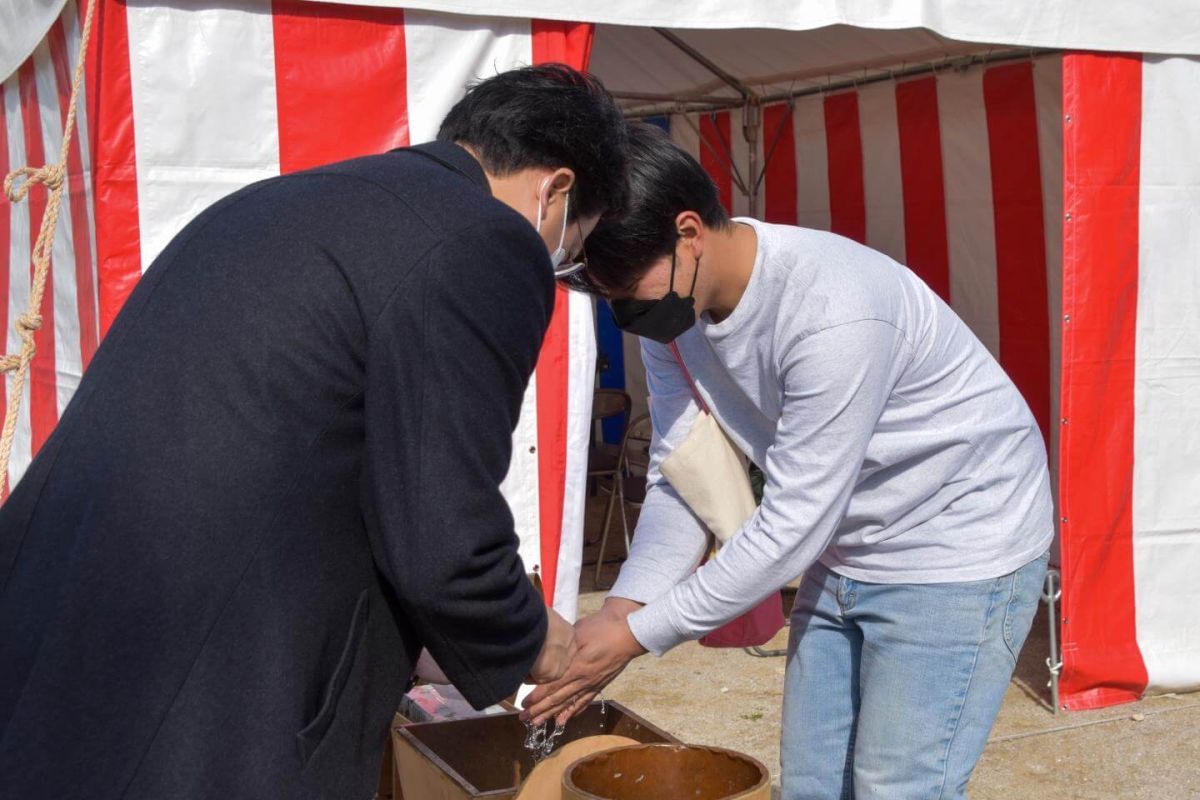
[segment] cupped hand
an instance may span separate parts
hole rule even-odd
[[[546,638],[543,647],[528,676],[528,682],[534,684],[545,684],[557,680],[563,676],[576,652],[575,628],[553,609],[548,609],[548,625]]]
[[[558,679],[540,686],[525,700],[522,718],[540,724],[553,717],[560,726],[588,705],[600,691],[619,675],[631,660],[647,652],[631,633],[626,617],[639,605],[630,601],[610,598],[600,612],[578,621],[575,628],[575,655],[563,675]]]

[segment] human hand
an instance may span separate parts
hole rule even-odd
[[[526,700],[522,719],[540,725],[553,716],[560,727],[590,703],[600,691],[619,675],[631,660],[647,652],[631,633],[626,617],[640,606],[632,601],[610,597],[600,611],[579,621],[575,629],[576,652],[565,672],[559,679],[538,687]]]
[[[533,684],[544,684],[561,679],[576,652],[575,628],[556,612],[552,609],[548,609],[548,625],[546,637],[543,647],[529,674],[528,681]]]

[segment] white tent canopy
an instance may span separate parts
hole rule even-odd
[[[974,57],[980,60],[1028,54],[1030,49],[952,40],[925,29],[879,30],[840,25],[808,31],[750,29],[728,30],[677,30],[597,25],[591,68],[632,112],[679,110],[680,103],[695,109],[723,104],[740,105],[750,97],[765,102],[795,93],[826,91],[832,86],[900,75],[911,70],[963,62]]]
[[[925,28],[948,38],[971,42],[1036,47],[1188,54],[1200,54],[1200,4],[1190,0],[1024,0],[1005,2],[986,0],[812,0],[784,4],[775,0],[656,0],[651,4],[640,0],[566,0],[560,3],[543,0],[508,0],[501,4],[484,0],[369,0],[355,4],[415,8],[458,14],[540,18],[618,25],[688,29],[763,29],[808,30],[838,25],[887,30]]]
[[[566,20],[643,28],[623,34],[630,43],[643,41],[657,27],[694,32],[684,37],[701,49],[712,36],[726,36],[730,29],[744,30],[732,65],[749,67],[733,74],[768,75],[781,45],[791,42],[779,32],[835,28],[805,42],[812,48],[792,55],[791,62],[824,74],[833,69],[893,66],[961,51],[964,43],[1027,48],[1060,48],[1184,55],[1200,54],[1200,4],[1192,0],[1024,0],[1003,3],[986,0],[818,0],[786,4],[771,0],[703,0],[699,2],[678,0],[625,0],[548,2],[544,0],[361,0],[350,4],[394,7],[468,15]],[[0,8],[0,77],[7,77],[30,54],[62,10],[66,0],[2,0]],[[639,49],[626,52],[631,64],[651,66],[654,52]],[[903,35],[872,36],[872,31],[904,31]],[[890,57],[892,64],[879,64],[879,56]],[[947,46],[947,53],[939,53],[937,45]],[[245,0],[230,0],[235,7]]]

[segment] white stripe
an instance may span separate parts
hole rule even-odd
[[[731,216],[745,216],[750,213],[748,192],[752,178],[749,169],[749,144],[744,136],[742,113],[738,108],[718,113],[729,117],[729,134],[726,146],[727,153],[720,153],[719,160],[728,168],[731,198]],[[747,191],[738,186],[739,177]],[[722,149],[721,144],[717,142],[718,150]]]
[[[824,98],[818,94],[798,99],[795,106],[793,122],[796,142],[797,202],[798,226],[828,231],[831,227],[831,219],[825,122],[824,113]]]
[[[80,346],[79,313],[76,291],[75,256],[70,193],[64,189],[52,246],[51,281],[46,290],[52,293],[57,417],[61,417],[79,383],[82,372],[82,360]],[[63,122],[60,111],[57,83],[47,41],[43,42],[34,52],[35,78],[38,95],[42,136],[47,161],[58,161],[63,139]]]
[[[677,115],[670,116],[670,137],[679,147],[689,154],[699,162],[700,156],[699,117],[695,115]]]
[[[537,373],[531,376],[523,401],[518,423],[513,435],[513,452],[509,470],[499,489],[508,503],[514,519],[515,530],[520,540],[519,551],[527,573],[541,570],[540,535],[540,508],[537,407]]]
[[[227,0],[218,6],[161,5],[157,0],[130,0],[127,13],[137,171],[142,263],[143,271],[182,227],[215,201],[248,184],[279,174],[279,150],[272,20],[270,0]]]
[[[1200,561],[1200,369],[1200,185],[1200,106],[1194,101],[1200,80],[1200,59],[1143,57],[1143,67],[1133,486],[1133,539],[1137,640],[1149,675],[1149,690],[1200,688],[1200,587],[1195,571]]]
[[[92,307],[95,311],[94,334],[99,341],[99,312],[97,266],[97,252],[95,234],[95,208],[94,204],[89,121],[87,112],[89,108],[86,81],[81,81],[78,94],[76,135],[80,148],[86,216],[92,262],[90,268],[92,279],[91,283]],[[72,70],[78,59],[81,33],[76,4],[73,0],[67,4],[63,15],[68,64]]]
[[[1062,237],[1063,211],[1063,133],[1062,76],[1062,57],[1057,55],[1033,60],[1033,67],[1043,199],[1051,362],[1050,385],[1050,420],[1059,420],[1062,316]],[[1057,505],[1058,485],[1059,424],[1050,424],[1049,462],[1052,489]]]
[[[468,84],[516,67],[532,63],[532,38],[529,21],[494,18],[464,17],[421,11],[405,11],[405,38],[410,142],[416,144],[433,140],[444,116],[463,95]],[[510,507],[519,541],[519,552],[527,572],[541,571],[540,499],[537,383],[536,372],[531,378],[524,397],[518,424],[513,437],[513,453],[509,471],[500,489]]]
[[[866,228],[866,244],[901,263],[906,263],[905,236],[905,220],[895,83],[886,81],[866,86],[859,91],[859,107],[863,157]]]
[[[407,95],[411,144],[433,141],[446,113],[462,96],[468,84],[516,67],[532,64],[532,38],[529,20],[453,15],[408,9],[405,13],[405,44],[407,64]]]
[[[554,595],[554,607],[567,621],[574,621],[577,615],[585,520],[588,449],[591,437],[591,413],[595,383],[596,342],[594,300],[587,295],[572,291],[569,295],[569,360],[566,476],[561,538]]]
[[[951,306],[996,358],[999,352],[997,267],[988,133],[982,85],[984,70],[974,69],[964,73],[944,72],[937,76],[938,105],[943,159]]]
[[[20,203],[4,203],[10,216],[10,236],[9,305],[6,346],[6,352],[12,354],[20,353],[22,342],[13,325],[14,320],[27,309],[30,289],[31,239],[30,210],[28,202]],[[4,87],[5,114],[7,125],[9,168],[15,168],[27,164],[25,151],[23,117],[21,107],[18,75],[14,74]],[[30,391],[28,379],[25,385],[13,441],[9,467],[9,488],[14,487],[31,463]],[[11,381],[7,381],[7,388],[11,393]],[[13,399],[6,394],[9,403]]]

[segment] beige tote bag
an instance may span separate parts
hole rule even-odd
[[[684,439],[660,464],[660,470],[671,486],[711,532],[720,546],[728,541],[754,512],[756,507],[748,475],[748,465],[744,456],[730,441],[699,392],[683,361],[676,344],[672,342],[669,346],[691,388],[701,412]]]

